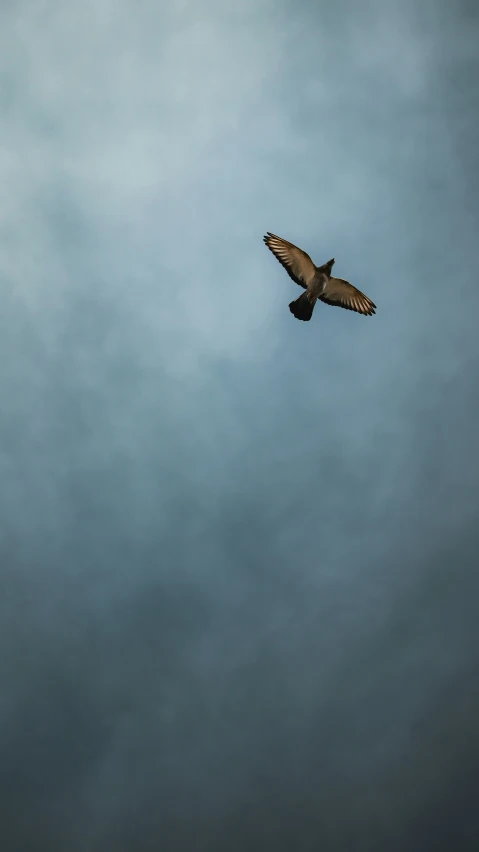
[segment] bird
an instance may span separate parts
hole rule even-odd
[[[320,267],[315,265],[308,254],[292,243],[270,232],[262,238],[267,246],[284,268],[293,281],[305,289],[303,293],[289,304],[289,308],[294,317],[302,321],[310,321],[318,298],[327,305],[337,306],[369,316],[375,314],[376,305],[363,293],[344,279],[332,277],[331,271],[336,259],[332,258]]]

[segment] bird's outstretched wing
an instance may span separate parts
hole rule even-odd
[[[337,306],[360,313],[364,315],[371,315],[375,314],[376,305],[364,294],[348,282],[342,279],[331,277],[327,282],[325,291],[318,297],[324,302],[330,305]]]
[[[308,284],[313,278],[316,272],[316,268],[309,255],[293,244],[269,232],[263,239],[265,243],[285,269],[294,282],[306,289]]]

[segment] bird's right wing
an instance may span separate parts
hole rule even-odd
[[[330,305],[337,306],[369,316],[375,314],[376,305],[364,294],[348,282],[342,279],[331,277],[327,282],[324,292],[318,297],[324,302]]]
[[[293,244],[269,232],[263,239],[266,245],[271,251],[282,265],[292,279],[296,283],[306,289],[311,280],[315,277],[316,268],[309,255]]]

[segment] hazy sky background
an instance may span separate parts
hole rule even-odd
[[[0,282],[1,502],[0,577],[0,844],[3,852],[298,852],[476,850],[479,842],[479,530],[478,375],[479,239],[479,12],[474,2],[353,2],[86,0],[81,3],[4,0],[0,14]],[[335,271],[361,288],[379,307],[372,319],[319,304],[309,325],[293,320],[287,305],[300,292],[261,242],[267,229],[299,244],[319,263],[335,256]]]

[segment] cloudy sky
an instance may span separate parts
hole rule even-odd
[[[8,852],[290,852],[476,850],[479,832],[479,578],[478,325],[479,289],[479,13],[470,2],[244,0],[144,0],[4,0],[0,14],[0,287],[0,475],[0,846]],[[261,242],[268,229],[302,246],[318,263],[336,257],[335,273],[352,281],[379,306],[372,319],[319,304],[309,324],[294,321],[287,306],[299,291]]]

